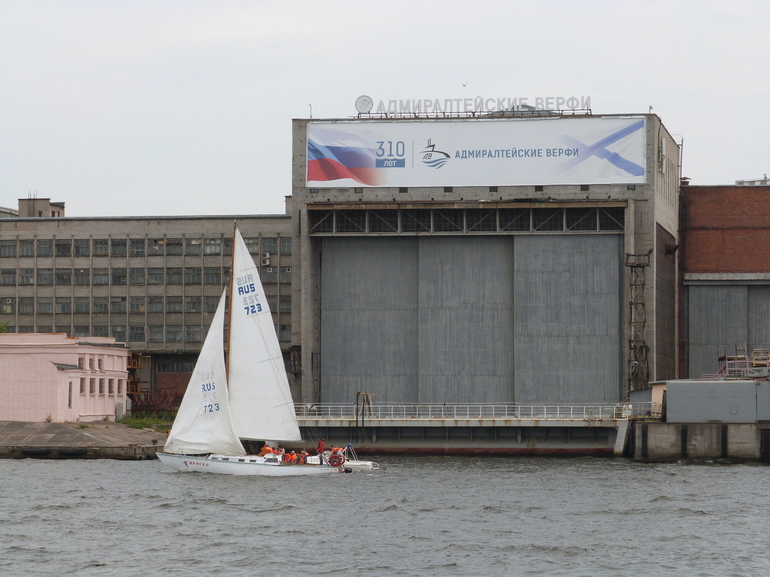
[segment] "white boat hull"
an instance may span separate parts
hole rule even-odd
[[[176,471],[191,471],[209,473],[236,475],[269,476],[298,476],[326,474],[344,472],[344,467],[337,468],[326,465],[285,465],[279,461],[250,455],[242,456],[213,455],[201,456],[179,455],[159,452],[157,455],[161,462]]]

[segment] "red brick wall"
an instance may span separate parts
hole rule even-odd
[[[683,196],[684,248],[684,273],[737,273],[770,272],[770,186],[683,186],[682,190]]]

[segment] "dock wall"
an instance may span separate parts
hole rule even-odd
[[[760,460],[767,451],[762,445],[762,426],[752,423],[675,423],[635,422],[633,429],[633,441],[631,451],[632,459],[640,461],[674,461],[682,459],[719,459],[742,460]]]

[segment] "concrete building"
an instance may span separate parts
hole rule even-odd
[[[233,225],[236,221],[259,267],[282,347],[291,366],[292,262],[291,224],[289,215],[260,216],[244,215],[213,217],[142,217],[98,218],[37,216],[0,219],[0,322],[7,323],[8,333],[60,333],[76,337],[110,337],[127,344],[132,352],[150,357],[149,366],[138,373],[141,386],[157,404],[172,404],[181,398],[229,273]],[[24,199],[20,200],[20,212],[25,214]]]
[[[646,380],[674,378],[677,373],[676,283],[678,234],[679,147],[656,115],[564,115],[540,111],[536,117],[506,114],[494,117],[412,118],[296,119],[293,123],[292,225],[295,242],[293,296],[302,304],[292,312],[303,360],[302,399],[333,403],[355,402],[357,392],[371,393],[377,403],[618,403]]]
[[[720,356],[738,354],[737,348],[747,347],[742,353],[750,357],[752,349],[770,349],[770,326],[767,321],[770,312],[770,187],[757,185],[735,186],[690,186],[682,186],[682,220],[684,233],[682,239],[683,268],[682,315],[681,378],[698,378],[702,375],[716,373]]]
[[[128,372],[127,367],[128,350],[125,345],[107,337],[72,338],[62,334],[0,334],[0,395],[4,401],[0,405],[0,421],[50,421],[54,422],[75,421],[113,420],[124,413],[126,406]]]

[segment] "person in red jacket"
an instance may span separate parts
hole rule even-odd
[[[322,465],[324,464],[323,455],[325,447],[324,438],[320,437],[317,446],[317,450],[319,457],[319,464]]]

